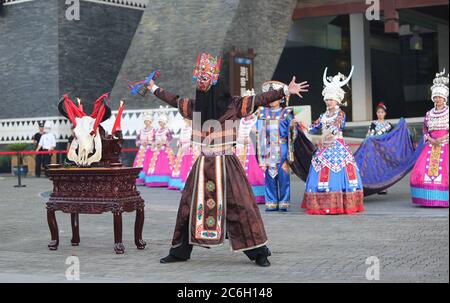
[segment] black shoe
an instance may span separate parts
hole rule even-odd
[[[263,254],[266,254],[264,255],[268,257],[271,256],[271,252],[267,246],[265,246],[264,249]]]
[[[262,255],[258,255],[258,258],[257,256],[255,263],[256,261],[256,264],[262,267],[267,267],[271,265],[267,257],[268,256]]]
[[[174,257],[170,255],[169,255],[165,257],[160,259],[160,263],[169,263],[180,262],[184,262],[188,260],[186,259],[182,259]]]

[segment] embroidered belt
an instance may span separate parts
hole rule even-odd
[[[196,148],[200,149],[201,155],[204,156],[215,156],[232,155],[234,152],[234,148],[235,142],[230,142],[223,144],[219,144],[211,145],[203,144],[196,142],[192,142],[195,148]]]
[[[228,137],[235,136],[236,134],[236,130],[234,129],[231,129],[223,131],[207,132],[195,130],[194,129],[192,133],[194,137],[199,138],[199,137],[203,139],[207,138],[210,139],[215,139],[223,137]]]

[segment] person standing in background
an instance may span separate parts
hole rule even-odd
[[[305,209],[306,213],[313,215],[331,215],[352,214],[364,211],[364,201],[363,186],[359,169],[352,153],[344,141],[343,133],[345,128],[346,116],[344,112],[340,107],[344,105],[345,92],[342,87],[348,84],[353,73],[353,66],[348,78],[340,73],[332,77],[327,77],[327,68],[325,69],[323,77],[324,88],[322,92],[323,99],[326,105],[326,110],[307,130],[312,134],[322,131],[322,142],[314,154],[307,179],[305,192],[301,207]]]
[[[434,107],[426,113],[424,121],[423,130],[424,139],[426,143],[416,163],[410,176],[410,182],[412,201],[413,205],[417,205],[425,207],[449,207],[449,108],[447,104],[449,93],[449,74],[445,75],[445,69],[441,72],[436,74],[431,91],[431,100],[434,104]]]
[[[50,132],[51,129],[48,125],[44,127],[44,134],[41,135],[36,148],[36,152],[43,151],[51,151],[55,149],[56,145],[56,140],[55,136],[51,133]],[[47,169],[47,167],[51,162],[51,154],[45,154],[41,155],[37,155],[42,157],[42,161],[44,165],[44,168]],[[39,174],[35,176],[40,177],[40,164],[39,166]]]
[[[34,148],[37,152],[38,151],[37,148],[41,137],[44,133],[44,122],[40,122],[38,123],[39,129],[39,131],[33,135],[32,139],[33,139]],[[36,177],[40,177],[42,161],[42,156],[41,154],[37,154],[35,158],[35,175]]]
[[[156,131],[154,131],[152,140],[154,143],[152,150],[152,156],[149,162],[147,173],[145,176],[145,186],[150,187],[168,187],[170,178],[172,175],[174,156],[173,151],[170,146],[173,136],[173,131],[167,126],[168,120],[166,113],[160,114],[158,119],[159,127]]]
[[[292,137],[294,130],[292,122],[294,118],[293,112],[293,108],[288,106],[289,96],[283,96],[283,98],[270,103],[268,107],[260,107],[257,113],[258,119],[256,126],[257,128],[257,151],[259,165],[263,168],[265,176],[265,211],[288,211],[290,204],[290,181],[289,162],[293,161]],[[280,90],[288,85],[278,81],[266,81],[262,86],[263,93]],[[282,106],[283,102],[287,106]]]
[[[134,160],[133,167],[143,167],[136,181],[136,185],[144,185],[145,181],[145,175],[148,169],[149,163],[152,158],[153,154],[153,147],[155,132],[156,131],[153,127],[153,117],[151,113],[146,113],[143,117],[145,127],[139,131],[136,140],[136,145],[139,149]]]

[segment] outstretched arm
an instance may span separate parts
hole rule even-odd
[[[287,96],[295,94],[302,98],[301,92],[308,92],[309,84],[305,81],[298,83],[295,82],[295,75],[291,80],[290,84],[283,89],[271,91],[264,93],[258,94],[254,96],[238,97],[236,98],[235,103],[237,109],[240,117],[245,117],[255,112],[259,106],[267,106],[271,103],[275,101],[279,100]]]
[[[183,117],[188,119],[192,119],[192,111],[194,102],[192,99],[184,98],[180,98],[179,96],[157,86],[152,79],[147,87],[151,92],[153,94],[159,99],[171,106],[178,108],[180,112]]]
[[[157,86],[154,82],[152,79],[147,87],[151,92],[153,94],[157,97],[164,102],[173,107],[178,107],[178,102],[179,96],[173,94]]]

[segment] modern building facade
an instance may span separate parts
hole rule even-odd
[[[5,0],[5,6],[0,16],[0,119],[58,116],[56,105],[60,96],[65,93],[80,97],[88,106],[102,93],[112,91],[112,99],[127,98],[127,109],[157,108],[161,105],[156,99],[142,100],[129,95],[126,88],[127,80],[135,81],[141,79],[154,68],[161,70],[160,84],[180,94],[190,96],[193,90],[190,74],[197,52],[204,51],[226,54],[233,46],[242,50],[253,48],[255,52],[255,89],[258,93],[262,82],[270,78],[288,82],[292,74],[311,82],[311,90],[302,101],[292,97],[292,105],[311,105],[313,117],[323,110],[321,93],[323,69],[328,66],[331,74],[339,72],[347,74],[353,64],[356,68],[345,110],[350,121],[366,121],[373,118],[374,105],[382,100],[388,106],[390,118],[409,117],[421,117],[429,107],[429,86],[436,71],[448,66],[448,0],[346,0],[261,1],[241,0],[209,1],[131,0],[80,0],[80,14],[78,20],[68,18],[71,6],[64,0]]]
[[[313,116],[318,114],[323,107],[321,92],[323,70],[327,65],[331,74],[339,72],[347,75],[354,64],[355,72],[351,82],[351,93],[348,97],[348,107],[344,109],[351,121],[366,121],[373,118],[375,105],[383,101],[389,109],[389,118],[412,117],[421,117],[433,105],[430,101],[430,86],[436,72],[449,67],[449,57],[448,0],[384,0],[376,1],[346,0],[307,0],[298,2],[293,14],[293,23],[282,55],[273,77],[287,81],[290,74],[296,71],[310,80],[312,88],[303,102],[312,105]]]

